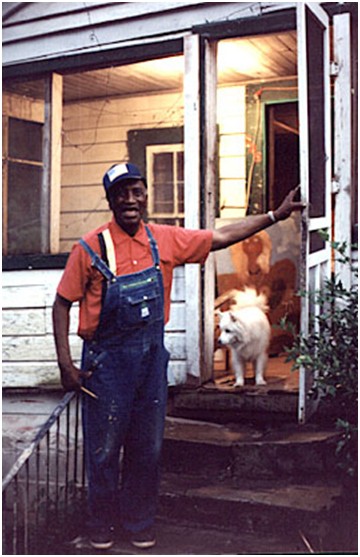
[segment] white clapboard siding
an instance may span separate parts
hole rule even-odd
[[[71,211],[71,208],[81,211],[90,211],[94,210],[103,211],[108,211],[108,203],[106,199],[103,186],[97,185],[99,186],[91,186],[86,188],[86,191],[81,187],[63,187],[61,193],[61,206],[67,206]]]
[[[18,388],[59,386],[59,371],[56,362],[3,362],[2,367],[2,384],[3,388]]]
[[[45,117],[44,106],[44,102],[40,100],[31,99],[27,97],[14,94],[11,94],[4,92],[2,98],[2,114],[8,116],[36,122],[43,123]]]
[[[119,126],[98,127],[98,126],[91,128],[84,127],[79,129],[70,129],[71,122],[67,122],[67,132],[63,144],[64,157],[65,155],[65,149],[69,148],[76,148],[79,150],[90,150],[99,143],[105,144],[110,143],[117,142],[118,144],[123,143],[125,144],[127,140],[126,134],[126,130]]]
[[[24,285],[10,286],[5,286],[2,297],[3,307],[8,309],[25,308],[45,307],[45,301],[46,293],[44,287],[41,285],[30,285],[22,284]]]
[[[63,25],[62,30],[69,29],[73,29],[75,20],[78,27],[88,26],[90,17],[92,25],[99,25],[107,22],[110,15],[125,20],[146,15],[150,12],[152,13],[163,12],[169,10],[174,11],[174,6],[172,3],[156,2],[150,4],[127,2],[129,3],[114,3],[118,5],[109,6],[109,2],[93,1],[85,6],[82,2],[64,2],[46,3],[46,11],[41,3],[32,3],[29,8],[26,3],[24,9],[18,10],[14,10],[10,18],[11,23],[21,23],[26,24],[33,19],[40,20],[46,15],[47,19],[52,21],[52,26],[49,26],[49,31],[57,31],[56,27],[59,23],[59,17]],[[188,7],[198,2],[177,2],[175,8]],[[37,29],[36,22],[31,22],[34,24],[28,29],[32,34],[37,35]],[[4,16],[9,17],[13,4],[10,4],[9,8],[4,7]]]
[[[3,360],[11,362],[18,361],[32,361],[35,359],[40,363],[43,361],[54,361],[55,357],[54,344],[54,340],[52,335],[36,335],[30,336],[19,335],[15,336],[3,336]],[[80,356],[81,356],[79,344],[76,337],[70,336],[70,344],[72,355],[75,360],[79,360]]]
[[[19,329],[22,333],[22,335],[42,336],[46,334],[45,313],[45,309],[42,307],[39,308],[27,309],[13,309],[10,311],[3,311],[2,326],[3,335],[10,336],[18,335]]]
[[[93,211],[82,212],[72,211],[68,212],[62,216],[60,231],[62,241],[67,240],[77,240],[87,232],[100,226],[110,220],[110,211],[101,211],[91,210]]]
[[[23,362],[20,364],[17,362],[4,362],[2,366],[2,387],[7,388],[42,387],[59,386],[59,372],[56,362],[41,362],[41,364],[32,362]],[[182,361],[178,361],[170,360],[168,368],[168,380],[169,386],[174,386],[183,383],[186,376],[186,362]]]
[[[116,48],[117,46],[132,45],[164,40],[168,37],[181,37],[194,26],[219,21],[226,21],[250,17],[278,9],[289,7],[289,3],[264,3],[244,2],[236,9],[237,3],[227,2],[204,3],[200,2],[116,2],[99,4],[91,2],[79,4],[79,8],[75,12],[72,8],[73,3],[28,3],[24,2],[14,6],[9,6],[3,20],[3,64],[9,65],[22,61],[37,60],[57,56],[63,57],[83,53],[89,53]]]
[[[2,349],[2,379],[4,387],[32,387],[44,385],[59,385],[59,373],[56,362],[56,354],[52,331],[51,308],[55,297],[56,287],[60,279],[61,271],[19,271],[3,272],[2,277],[2,301],[3,311],[2,316],[3,330]],[[78,360],[80,356],[81,343],[76,334],[77,326],[76,307],[74,306],[71,316],[71,326],[70,343],[74,359]]]
[[[101,163],[90,163],[86,165],[82,165],[79,158],[78,165],[62,165],[61,179],[62,187],[71,186],[78,187],[98,185],[102,183],[102,177],[109,167],[109,163],[112,164],[111,160]],[[120,160],[126,156],[120,152],[119,156]],[[66,210],[67,206],[62,209]],[[83,195],[87,195],[85,191]]]
[[[77,147],[68,146],[63,148],[62,153],[62,165],[78,165],[81,160],[81,164],[86,164],[106,161],[109,160],[119,160],[119,152],[123,151],[126,152],[126,143],[115,139],[112,144],[109,140],[103,143],[98,142],[93,144],[94,145],[88,144],[81,149]]]
[[[165,94],[131,96],[122,98],[106,98],[106,100],[88,101],[67,104],[64,108],[64,126],[66,130],[95,129],[99,127],[113,127],[126,129],[128,126],[135,127],[142,123],[148,127],[154,127],[157,125],[166,125],[166,121],[174,120],[174,116],[183,104],[183,99],[182,90],[174,93]]]
[[[111,217],[102,186],[102,177],[111,164],[124,160],[128,160],[129,156],[126,143],[128,130],[177,126],[183,124],[182,93],[174,93],[124,98],[109,98],[105,100],[71,103],[64,106],[63,117],[63,145],[61,183],[60,251],[69,251],[73,243],[88,231],[101,225]]]
[[[3,354],[2,375],[3,387],[33,387],[59,385],[59,372],[56,361],[56,355],[52,327],[52,306],[62,271],[35,271],[20,271],[4,272],[2,276],[3,323]],[[187,369],[186,363],[184,281],[184,267],[175,269],[171,297],[172,301],[171,318],[166,327],[165,343],[171,355],[169,367],[169,384],[173,385],[185,382]],[[81,356],[81,339],[77,336],[78,320],[78,305],[75,303],[71,311],[70,326],[70,345],[74,362],[79,363]]]

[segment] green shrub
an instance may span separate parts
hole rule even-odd
[[[310,331],[307,337],[301,334],[296,336],[293,346],[288,351],[287,361],[293,361],[292,369],[296,370],[303,366],[314,375],[314,383],[308,395],[317,408],[317,414],[327,415],[341,434],[336,453],[339,467],[348,476],[355,477],[357,473],[357,449],[358,353],[358,301],[357,269],[351,268],[357,283],[346,289],[336,275],[325,283],[321,291],[300,293],[300,296],[309,296],[309,302],[320,306],[320,312],[310,321]],[[340,263],[344,265],[352,265],[345,255],[346,246],[333,243],[332,246]]]

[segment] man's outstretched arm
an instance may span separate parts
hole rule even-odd
[[[215,230],[214,229],[211,251],[220,250],[245,239],[262,230],[274,224],[274,221],[268,213],[248,216],[237,223],[230,224]],[[280,205],[273,213],[276,222],[287,219],[293,211],[301,211],[305,208],[305,204],[300,201],[293,201],[300,187],[300,186],[290,191]]]

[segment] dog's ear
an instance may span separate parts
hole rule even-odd
[[[235,322],[237,321],[236,315],[231,311],[229,311],[229,314],[232,321]]]

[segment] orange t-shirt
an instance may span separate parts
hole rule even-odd
[[[59,295],[71,302],[80,301],[79,325],[78,334],[85,339],[91,339],[97,328],[100,319],[102,287],[103,275],[92,266],[90,257],[83,247],[78,242],[73,247],[57,290]],[[148,224],[158,246],[164,286],[164,302],[165,322],[169,320],[172,277],[174,267],[187,263],[204,263],[211,249],[213,234],[212,230],[193,230],[164,225]],[[109,228],[115,248],[117,275],[131,274],[145,269],[154,265],[150,245],[143,221],[136,235],[132,237],[125,233],[113,218],[111,221],[85,235],[84,239],[100,256],[100,247],[97,235],[104,230]]]

